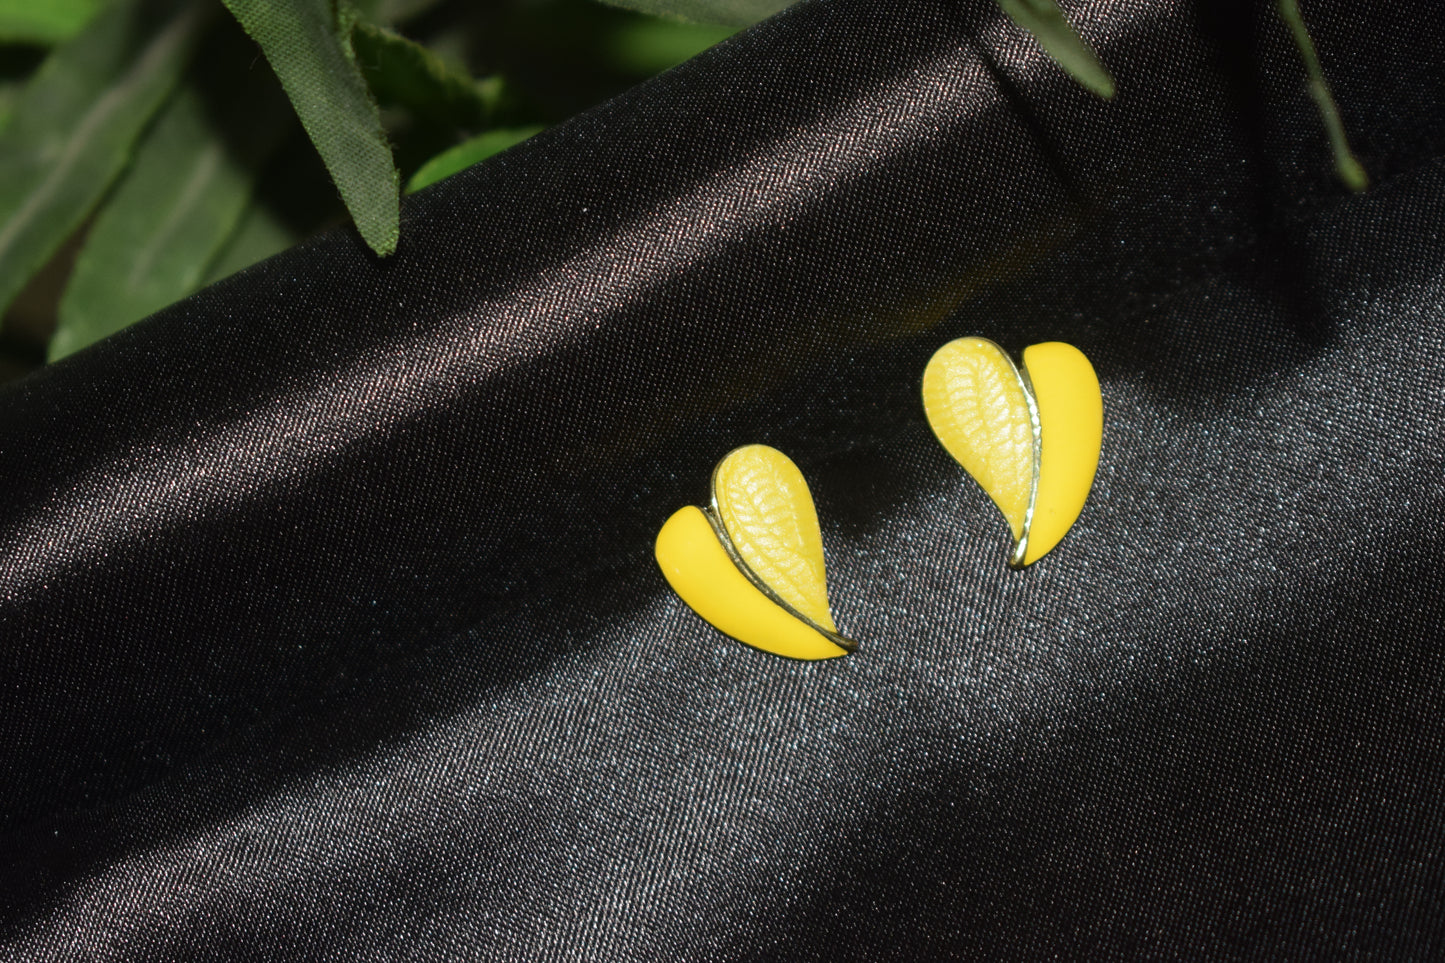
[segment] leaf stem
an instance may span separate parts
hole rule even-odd
[[[1304,22],[1297,0],[1276,0],[1278,14],[1289,28],[1307,72],[1309,91],[1317,106],[1326,129],[1337,175],[1347,188],[1357,193],[1368,187],[1368,174],[1351,150],[1337,106],[1323,72],[1316,48]]]

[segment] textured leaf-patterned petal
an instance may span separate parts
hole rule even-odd
[[[970,337],[952,341],[937,351],[926,368],[923,379],[924,409],[930,425],[945,449],[962,465],[992,499],[1008,521],[1015,540],[1022,537],[1033,481],[1035,451],[1032,421],[1020,377],[1012,362],[997,344],[982,338]]]
[[[737,553],[759,579],[792,607],[818,625],[836,633],[828,605],[821,534],[813,499],[801,472],[793,462],[776,449],[762,445],[750,445],[732,451],[718,464],[713,476],[713,498],[716,511]]]

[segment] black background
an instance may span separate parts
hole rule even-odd
[[[409,201],[398,255],[379,262],[346,230],[303,245],[0,392],[0,951],[4,959],[396,959],[1432,958],[1445,954],[1442,595],[1445,261],[1445,40],[1434,3],[1309,2],[1304,8],[1372,190],[1354,197],[1337,185],[1295,50],[1267,4],[1107,0],[1068,8],[1120,82],[1108,105],[1078,89],[990,3],[807,1],[690,62]],[[977,332],[1014,349],[1056,338],[1082,347],[1102,377],[1104,455],[1092,499],[1070,537],[1028,572],[1009,571],[1003,519],[931,437],[917,397],[923,363],[942,341]],[[810,479],[822,522],[835,618],[861,652],[818,665],[773,658],[720,636],[671,595],[650,556],[653,535],[672,509],[702,500],[715,459],[747,441],[781,447]]]

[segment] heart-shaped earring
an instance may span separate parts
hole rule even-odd
[[[1018,569],[1033,563],[1054,548],[1077,520],[1092,487],[1101,449],[1103,412],[1099,382],[1090,362],[1076,347],[1054,341],[1025,348],[1022,371],[996,343],[980,337],[966,337],[944,344],[930,360],[923,375],[923,403],[930,426],[946,450],[968,471],[1001,510],[1012,531],[1014,542],[1009,564]]]
[[[686,506],[667,519],[657,537],[654,554],[666,579],[687,605],[721,632],[757,648],[796,659],[815,660],[847,655],[858,645],[838,633],[829,609],[820,529],[811,494],[798,466],[776,449],[758,443],[733,450],[720,461],[712,473],[710,507]]]

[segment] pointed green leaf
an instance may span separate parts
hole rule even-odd
[[[154,4],[121,4],[105,11],[71,41],[56,49],[29,82],[0,138],[0,312],[88,214],[129,159],[135,140],[176,82],[199,29],[204,7],[188,6],[177,15],[156,19]]]
[[[740,27],[751,25],[789,6],[792,0],[603,0],[608,4],[653,15],[686,21]]]
[[[69,39],[81,30],[104,4],[106,0],[0,0],[0,42],[50,45]]]
[[[684,23],[659,19],[640,20],[623,26],[614,32],[607,48],[612,64],[620,69],[644,76],[650,76],[683,62],[732,35],[736,28],[706,24]]]
[[[224,0],[230,10],[266,56],[335,183],[364,240],[378,255],[387,256],[395,250],[399,231],[399,178],[377,109],[350,48],[351,13],[344,9],[339,17],[328,0]]]
[[[1347,188],[1356,192],[1362,191],[1369,185],[1367,172],[1351,150],[1338,109],[1326,80],[1313,42],[1304,22],[1296,0],[1277,0],[1278,13],[1289,29],[1306,69],[1310,93],[1316,104],[1326,129],[1337,175]]]
[[[185,87],[171,100],[138,147],[131,167],[93,224],[60,304],[58,325],[49,348],[50,360],[72,353],[189,294],[199,287],[206,269],[235,228],[250,195],[253,175],[213,126],[197,91]]]
[[[416,191],[456,173],[535,135],[544,128],[537,126],[492,130],[457,145],[427,161],[410,179],[407,185],[407,192]]]
[[[1020,26],[1032,33],[1042,48],[1077,82],[1101,98],[1111,99],[1115,92],[1114,81],[1095,53],[1083,40],[1065,18],[1056,0],[996,0],[1001,9]]]
[[[462,67],[451,64],[427,48],[387,29],[363,21],[357,23],[352,35],[356,56],[370,89],[383,104],[403,106],[445,128],[483,126],[489,118],[499,95],[501,85],[494,79],[476,81]]]
[[[300,238],[281,221],[266,205],[254,199],[242,214],[239,225],[208,269],[204,284],[209,285],[230,276],[294,245]]]

